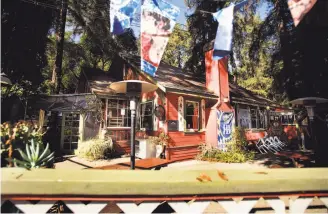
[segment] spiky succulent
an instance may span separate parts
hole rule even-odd
[[[8,159],[8,161],[13,162],[16,166],[21,167],[23,167],[29,169],[33,168],[37,168],[45,166],[51,161],[54,159],[54,152],[50,154],[49,144],[47,144],[45,148],[39,143],[34,143],[34,142],[33,138],[30,145],[26,144],[25,152],[20,149],[18,149],[19,152],[22,158],[22,160],[14,159]]]

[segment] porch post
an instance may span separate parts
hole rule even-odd
[[[137,97],[133,96],[130,101],[131,119],[131,158],[131,169],[134,170],[135,168],[135,129],[136,111],[136,98]]]

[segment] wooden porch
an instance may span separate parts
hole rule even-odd
[[[131,131],[129,127],[112,127],[104,129],[106,130],[105,138],[109,137],[113,140],[115,152],[119,155],[128,154],[131,152],[130,143]]]

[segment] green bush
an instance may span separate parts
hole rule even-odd
[[[54,151],[52,154],[49,149],[49,144],[47,144],[45,148],[44,148],[42,143],[41,143],[36,142],[35,144],[33,138],[30,142],[31,145],[27,144],[26,145],[25,152],[20,149],[18,149],[18,150],[21,156],[21,160],[14,158],[15,159],[10,158],[6,159],[10,162],[14,163],[15,167],[23,167],[28,169],[35,168],[46,167],[52,164],[52,162],[54,159]]]
[[[93,160],[97,160],[111,157],[114,151],[113,144],[111,138],[107,138],[106,140],[97,138],[94,138],[87,140],[80,143],[77,150],[75,150],[75,155],[79,156],[78,157],[93,161]]]
[[[233,133],[233,137],[231,141],[227,144],[227,151],[223,151],[217,148],[213,147],[209,145],[203,144],[200,147],[200,152],[197,157],[197,159],[201,160],[210,161],[220,162],[231,163],[243,163],[250,160],[254,159],[254,157],[255,153],[250,151],[246,151],[247,142],[244,134],[244,130],[238,127],[236,127]]]

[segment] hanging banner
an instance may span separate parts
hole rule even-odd
[[[151,75],[151,76],[155,76],[155,73],[158,67],[166,46],[168,42],[169,37],[172,32],[176,22],[178,16],[180,11],[179,8],[162,0],[145,0],[141,8],[142,13],[141,18],[141,70]]]
[[[288,0],[288,6],[292,16],[295,27],[297,26],[304,17],[312,8],[317,1],[318,0]]]
[[[140,0],[111,0],[110,3],[110,32],[116,35],[118,35],[124,33],[124,30],[130,28],[133,17],[138,7],[140,8],[141,5]]]
[[[232,49],[233,27],[233,22],[234,12],[238,10],[245,5],[248,1],[249,0],[246,0],[236,5],[232,2],[228,7],[218,11],[218,12],[212,14],[214,19],[218,22],[218,27],[215,40],[214,42],[214,46],[213,59],[215,60],[219,60],[228,55],[229,55]]]
[[[226,143],[232,140],[232,132],[234,124],[234,113],[232,112],[225,112],[218,110],[217,113],[218,134],[218,148],[224,151],[227,151],[227,147]]]

